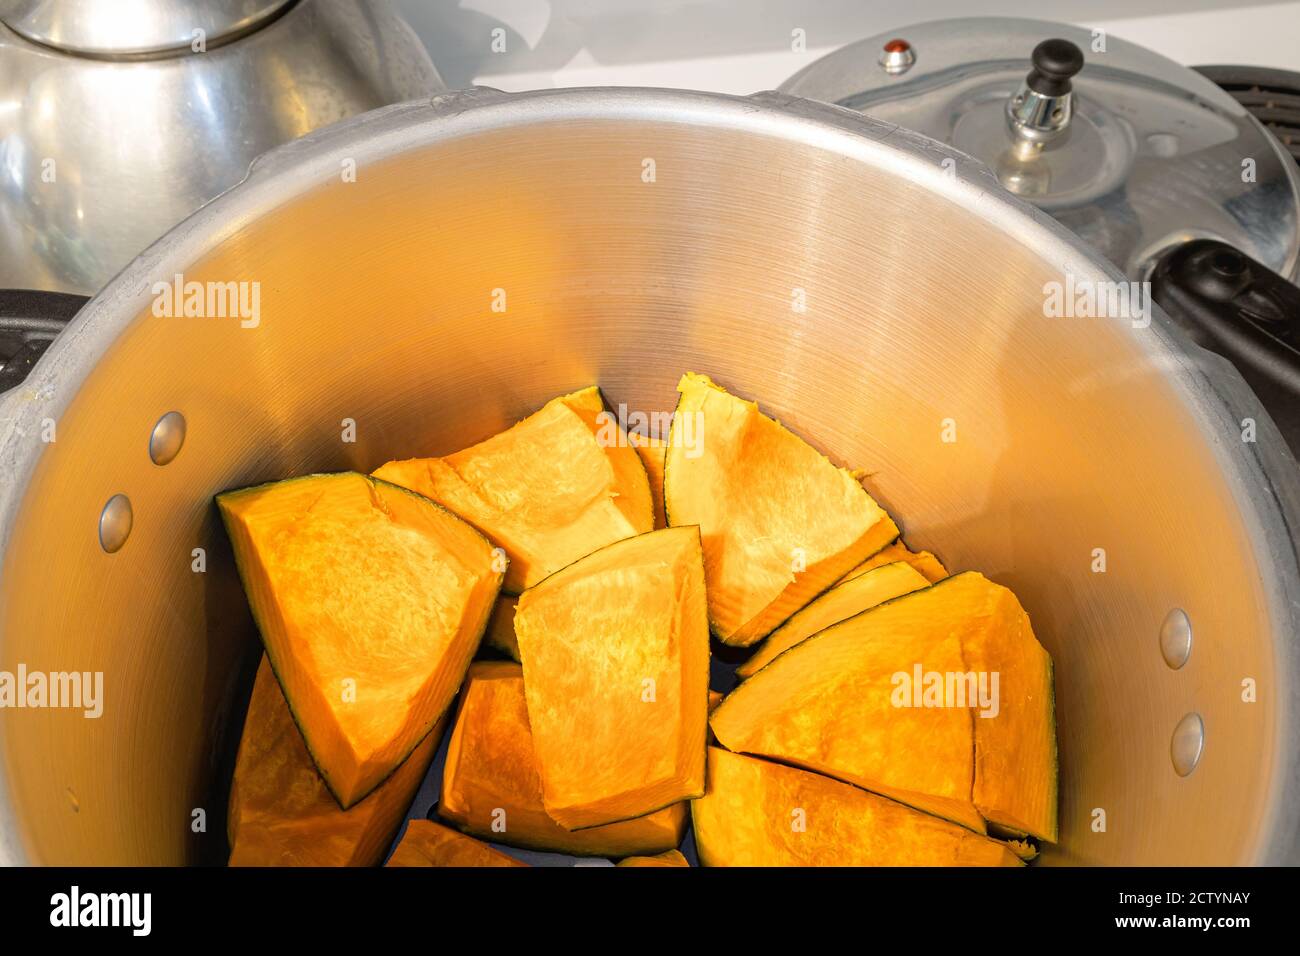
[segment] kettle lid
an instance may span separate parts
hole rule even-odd
[[[115,0],[111,4],[100,0],[0,0],[0,22],[22,37],[51,48],[75,54],[106,57],[155,55],[190,49],[200,36],[207,47],[243,34],[259,26],[286,6],[291,0]]]
[[[848,45],[812,63],[782,85],[782,91],[854,109],[938,139],[986,163],[1005,187],[1064,223],[1132,278],[1145,279],[1162,252],[1193,237],[1227,241],[1282,275],[1295,277],[1300,256],[1300,171],[1287,151],[1243,106],[1201,74],[1146,49],[1096,30],[1030,19],[982,17],[924,22]]]

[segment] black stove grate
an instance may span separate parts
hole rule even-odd
[[[1300,73],[1277,69],[1237,66],[1205,66],[1193,68],[1229,93],[1269,130],[1300,164]]]
[[[21,383],[40,356],[87,300],[84,296],[60,293],[37,292],[22,290],[0,290],[0,393]]]

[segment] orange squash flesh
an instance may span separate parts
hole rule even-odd
[[[833,776],[984,833],[986,820],[1051,841],[1056,837],[1056,755],[1050,659],[1034,639],[1027,617],[1011,592],[969,571],[898,598],[835,625],[797,644],[738,686],[711,715],[711,727],[718,740],[730,750],[769,756]],[[965,697],[982,679],[985,692],[995,691],[991,705]],[[933,676],[938,676],[937,696],[931,696]]]
[[[649,481],[654,511],[654,529],[661,529],[667,526],[663,500],[664,464],[666,452],[666,444],[663,439],[643,435],[637,432],[628,432],[626,436],[639,453]]]
[[[411,489],[439,503],[475,526],[505,550],[510,562],[503,589],[514,595],[585,555],[616,541],[653,529],[653,509],[649,483],[638,452],[618,433],[618,424],[607,416],[597,387],[556,398],[514,426],[478,444],[445,457],[388,462],[375,471],[374,476]]]
[[[390,775],[427,736],[449,704],[478,645],[503,576],[493,569],[492,546],[473,528],[433,502],[391,484],[354,473],[304,477],[221,494],[217,498],[253,614],[261,632],[269,661],[320,774],[342,809],[353,807]]]
[[[390,867],[519,867],[528,865],[474,838],[427,820],[412,820],[386,865]]]
[[[680,394],[665,459],[665,509],[669,525],[699,525],[704,546],[710,622],[721,642],[738,646],[752,645],[898,534],[897,527],[848,470],[838,468],[791,432],[760,412],[757,405],[729,394],[704,375],[686,373],[677,387]],[[696,427],[702,440],[694,443],[675,437],[685,427]]]
[[[445,725],[445,717],[389,778],[350,810],[342,811],[319,776],[265,655],[262,656],[242,732],[228,806],[227,833],[231,848],[229,866],[377,866],[410,805],[429,766]]]
[[[729,750],[770,757],[830,775],[984,833],[984,822],[970,801],[974,772],[972,715],[966,708],[896,709],[891,702],[892,675],[920,660],[928,671],[957,672],[964,670],[957,637],[918,626],[919,621],[891,613],[888,628],[852,627],[872,613],[896,607],[908,599],[902,598],[823,631],[790,649],[738,686],[711,715],[710,725],[718,741]]]
[[[514,617],[516,609],[517,598],[504,594],[496,601],[483,638],[483,643],[506,656],[515,662],[519,662],[519,650],[514,628]]]
[[[749,677],[789,648],[823,629],[893,598],[929,586],[925,576],[902,561],[882,565],[854,578],[845,580],[820,596],[771,633],[750,658],[737,667],[736,674],[742,678]]]
[[[970,671],[999,674],[999,708],[996,716],[975,718],[975,771],[972,802],[991,826],[1019,835],[1028,834],[1050,843],[1058,838],[1058,758],[1055,729],[1053,661],[1036,639],[1028,616],[1011,590],[993,584],[977,574],[958,575],[973,604],[981,590],[987,594],[991,610],[985,624],[970,631],[963,643],[963,655]]]
[[[904,562],[924,576],[931,584],[949,576],[949,572],[939,560],[929,551],[912,552],[899,538],[849,571],[837,584],[842,584],[862,574],[893,562]]]
[[[1020,860],[1004,844],[872,793],[820,775],[710,747],[708,757],[708,784],[705,796],[692,801],[693,826],[700,862],[705,866],[1020,866]]]
[[[634,856],[623,859],[616,866],[621,867],[689,867],[689,863],[683,854],[674,849],[654,856]]]
[[[522,667],[508,661],[482,661],[472,665],[462,692],[443,773],[438,815],[469,833],[498,843],[538,850],[606,857],[656,853],[677,846],[685,832],[687,809],[683,801],[638,818],[572,832],[556,823],[544,810],[540,776],[527,715]]]
[[[655,531],[605,547],[523,593],[514,621],[523,665],[528,716],[541,775],[544,805],[553,819],[572,830],[638,817],[703,792],[709,670],[709,643],[704,576],[698,528],[680,527]]]

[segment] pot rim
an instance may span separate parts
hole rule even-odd
[[[343,158],[364,166],[410,150],[485,132],[529,124],[571,121],[644,121],[727,128],[799,142],[888,170],[978,214],[1076,280],[1126,282],[1120,272],[1052,218],[1004,190],[984,164],[928,137],[847,109],[772,91],[747,96],[632,87],[557,89],[514,94],[478,86],[375,110],[310,133],[255,160],[244,180],[194,213],[151,245],[96,294],[37,363],[26,382],[0,397],[0,581],[18,514],[43,446],[33,439],[43,418],[59,418],[110,345],[147,307],[158,276],[172,276],[254,220],[337,177]],[[1135,350],[1158,368],[1186,408],[1220,467],[1256,549],[1259,565],[1274,572],[1263,582],[1271,622],[1278,700],[1273,729],[1273,778],[1253,847],[1243,848],[1243,860],[1260,864],[1295,863],[1300,856],[1300,470],[1266,411],[1229,362],[1198,347],[1152,303],[1154,322],[1131,337]],[[0,863],[25,862],[26,853],[0,765]],[[1258,422],[1258,441],[1233,448],[1223,437],[1248,415]]]

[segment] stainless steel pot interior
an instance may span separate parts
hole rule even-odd
[[[839,461],[862,469],[915,546],[933,549],[953,568],[977,568],[1017,590],[1056,663],[1063,837],[1048,862],[1127,863],[1255,862],[1296,857],[1297,558],[1285,524],[1296,519],[1294,462],[1237,378],[1163,329],[1112,318],[1044,318],[1044,283],[1119,277],[1059,227],[1003,194],[984,170],[920,137],[840,110],[771,94],[749,99],[661,91],[595,90],[505,96],[482,90],[382,110],[280,149],[258,164],[247,181],[162,239],[97,296],[11,402],[1,439],[0,669],[103,671],[103,717],[56,709],[0,711],[2,846],[9,859],[51,863],[184,862],[220,836],[224,786],[217,768],[254,636],[210,499],[217,490],[313,470],[373,468],[390,457],[447,452],[498,430],[555,394],[593,381],[635,411],[671,410],[680,371],[703,370],[764,406]],[[185,280],[260,283],[260,321],[153,316],[153,284]],[[117,554],[101,550],[96,527],[106,500],[121,492],[133,502],[134,528]],[[1174,730],[1189,712],[1201,715],[1206,735],[1199,766],[1183,778],[1170,761]],[[189,423],[180,456],[161,468],[146,453],[153,424],[174,409]],[[1175,671],[1160,653],[1161,622],[1177,607],[1192,621],[1192,656]],[[1241,442],[1241,417],[1259,419],[1257,442]],[[39,442],[41,420],[57,422],[57,441]],[[209,833],[194,833],[194,809],[205,809]],[[192,571],[194,548],[206,549],[206,572]],[[1257,683],[1256,702],[1242,701],[1246,679]]]

